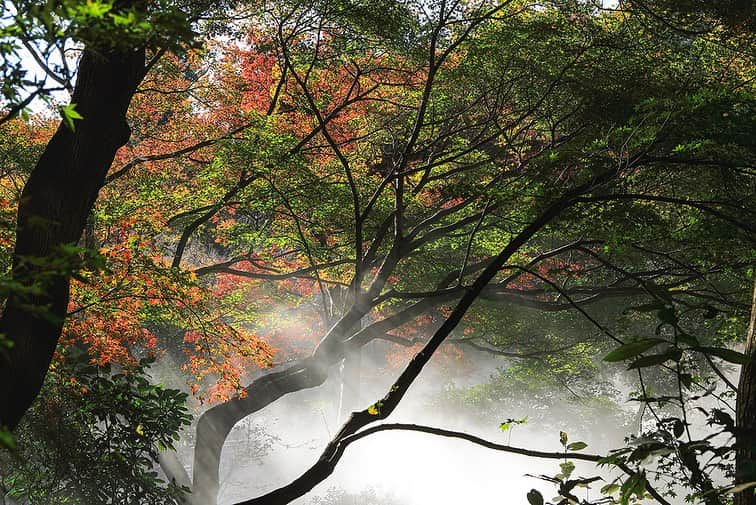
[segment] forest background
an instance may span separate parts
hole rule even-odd
[[[504,485],[527,471],[530,493],[506,494],[506,500],[560,503],[754,503],[756,376],[751,360],[754,335],[754,10],[750,2],[593,2],[332,0],[277,2],[125,1],[4,2],[0,50],[3,59],[0,218],[3,311],[0,320],[0,495],[6,503],[286,503],[300,498],[317,503],[365,503],[391,499],[334,490],[319,498],[307,495],[342,465],[341,458],[365,444],[364,457],[393,465],[407,457],[398,437],[437,437],[406,452],[433,451],[443,436],[531,459],[502,472]],[[266,488],[260,458],[293,450],[295,431],[322,452],[284,459],[287,478]],[[442,470],[431,465],[404,479],[437,478]]]

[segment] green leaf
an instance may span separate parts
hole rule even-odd
[[[577,441],[579,442],[574,442],[567,445],[567,450],[576,451],[582,450],[583,449],[587,447],[587,444],[581,441]]]
[[[15,440],[10,432],[6,431],[7,430],[0,429],[0,446],[10,449],[15,449],[16,445]]]
[[[678,349],[672,348],[663,353],[646,356],[639,358],[629,365],[628,369],[634,369],[660,365],[669,360],[678,361],[682,355],[682,351]]]
[[[528,502],[532,505],[544,505],[544,499],[541,493],[535,489],[531,489],[527,494],[527,498]]]
[[[749,362],[750,358],[744,354],[730,349],[718,347],[696,347],[694,350],[708,355],[715,356],[731,363],[738,364],[745,364]]]
[[[520,425],[526,423],[528,419],[527,415],[526,417],[519,419],[506,419],[504,422],[500,423],[500,430],[503,432],[507,431],[515,425]]]
[[[623,448],[623,449],[612,451],[612,453],[604,457],[597,461],[597,465],[613,465],[618,463],[622,463],[626,460],[623,455],[633,450],[630,448]]]
[[[645,492],[646,478],[644,472],[637,472],[628,478],[621,486],[621,495],[624,502],[634,494],[640,498]]]
[[[574,463],[570,461],[567,461],[560,464],[560,466],[561,472],[565,479],[568,479],[571,475],[575,468],[575,467]]]
[[[103,18],[106,13],[110,11],[113,7],[109,3],[94,1],[89,1],[79,7],[79,9],[82,14],[95,18]]]
[[[58,107],[64,123],[71,131],[75,131],[74,120],[82,120],[83,116],[75,110],[76,104],[72,103],[67,105]]]
[[[604,361],[611,362],[619,362],[636,356],[646,351],[655,346],[665,342],[663,339],[643,339],[628,343],[612,351],[603,358]]]
[[[620,490],[620,486],[618,484],[614,483],[610,483],[602,487],[600,490],[601,493],[607,495],[615,493]]]

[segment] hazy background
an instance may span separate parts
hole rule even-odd
[[[375,434],[350,445],[333,475],[306,496],[294,502],[299,505],[341,504],[386,505],[527,503],[525,495],[532,488],[539,489],[547,499],[557,494],[553,485],[525,474],[552,476],[560,472],[558,460],[541,460],[494,451],[466,442],[419,433],[394,431]],[[628,423],[618,425],[616,411],[588,426],[581,426],[581,419],[568,419],[561,408],[544,409],[536,398],[527,409],[527,400],[514,408],[503,401],[499,408],[475,408],[459,400],[468,387],[487,382],[490,376],[509,363],[503,359],[475,351],[466,351],[462,375],[450,376],[448,366],[432,365],[422,373],[389,421],[421,424],[468,432],[499,443],[552,452],[560,451],[559,430],[567,431],[570,441],[584,440],[588,445],[584,452],[599,453],[621,445],[634,416],[631,406],[619,416]],[[221,468],[222,484],[219,502],[224,505],[258,496],[292,481],[311,465],[343,421],[338,419],[338,407],[341,384],[337,367],[323,386],[288,395],[237,425],[226,441]],[[360,409],[372,404],[383,396],[401,370],[381,363],[386,350],[384,346],[371,344],[363,351]],[[499,423],[510,418],[519,419],[528,416],[528,423],[502,433]],[[591,476],[599,474],[594,465],[576,462],[575,476]],[[188,445],[180,453],[187,466],[193,455]],[[579,409],[580,399],[565,396],[564,403]],[[600,483],[587,493],[598,496]],[[597,433],[597,424],[605,428]]]

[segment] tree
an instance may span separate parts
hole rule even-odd
[[[753,421],[754,395],[753,390],[754,380],[753,376],[754,370],[753,358],[754,334],[756,330],[756,297],[752,303],[750,320],[747,332],[745,353],[749,360],[742,366],[738,388],[736,419],[736,425],[740,431],[736,434],[737,446],[735,469],[735,484],[746,484],[754,482],[753,455]],[[754,493],[749,487],[735,495],[735,503],[739,505],[750,505],[754,503]],[[756,289],[753,295],[756,296]]]
[[[65,118],[49,142],[27,180],[20,198],[13,255],[12,278],[20,286],[8,295],[0,322],[0,332],[13,345],[6,349],[0,367],[0,402],[3,406],[0,424],[11,428],[16,425],[40,389],[60,334],[67,306],[71,267],[59,271],[49,268],[56,256],[65,255],[65,246],[76,243],[83,232],[86,220],[117,150],[128,141],[130,130],[125,118],[130,101],[145,72],[145,46],[155,38],[154,27],[163,28],[154,17],[162,18],[161,5],[154,5],[148,10],[138,3],[125,1],[114,3],[87,3],[77,2],[49,3],[39,7],[21,2],[15,5],[14,24],[3,34],[17,37],[28,45],[40,40],[62,40],[61,45],[71,37],[86,44],[79,63],[70,105],[61,109]],[[175,8],[169,12],[174,34],[169,40],[187,30],[177,17]]]

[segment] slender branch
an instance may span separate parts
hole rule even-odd
[[[321,133],[338,159],[344,170],[352,199],[355,233],[355,273],[353,287],[355,296],[359,291],[363,273],[362,265],[363,259],[363,234],[359,193],[349,162],[327,128],[327,122],[321,113],[319,108],[307,85],[306,81],[312,67],[309,68],[304,79],[297,73],[291,60],[283,34],[281,25],[279,25],[279,37],[282,43],[282,52],[286,66],[302,90],[309,106],[317,121]],[[361,74],[357,71],[346,95],[346,101],[354,89],[358,88]],[[313,58],[317,59],[317,47]],[[321,41],[318,37],[318,46]]]
[[[29,41],[22,38],[21,42],[38,65],[45,73],[49,77],[62,86],[71,94],[73,93],[73,88],[69,75],[62,77],[52,70],[37,51],[37,50]]]
[[[525,456],[533,458],[562,460],[566,458],[586,461],[599,462],[604,456],[574,452],[548,452],[522,448],[496,443],[468,433],[421,425],[400,423],[387,423],[370,427],[354,435],[345,441],[347,445],[369,435],[382,431],[397,430],[419,432],[450,438],[461,439],[486,448],[498,451]],[[661,505],[671,505],[666,499],[646,481],[646,489]],[[624,464],[617,464],[619,468],[629,476],[637,473]]]
[[[309,267],[304,268],[289,272],[274,273],[250,272],[233,268],[226,264],[212,265],[198,268],[192,271],[198,276],[219,273],[224,273],[246,278],[266,280],[284,280],[294,278],[310,278],[309,274],[317,273],[321,270],[331,267],[353,263],[353,259],[344,259],[325,263],[315,264]]]
[[[163,160],[176,158],[184,155],[193,153],[203,148],[215,145],[220,142],[231,138],[258,123],[256,122],[249,122],[231,130],[222,136],[202,141],[187,147],[170,152],[158,154],[136,157],[115,171],[109,174],[104,181],[106,185],[124,176],[128,173],[135,167],[146,162]]]

